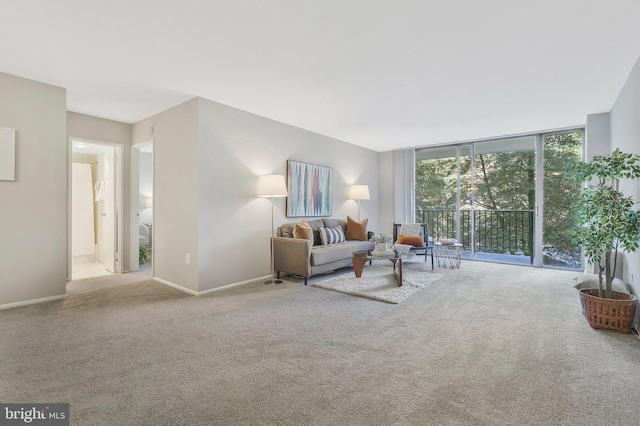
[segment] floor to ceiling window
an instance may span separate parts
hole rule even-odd
[[[568,229],[574,224],[570,210],[580,189],[568,181],[563,173],[567,165],[582,158],[582,130],[568,132],[535,135],[416,150],[416,220],[427,223],[434,240],[449,237],[457,238],[463,245],[465,256],[480,260],[581,269],[581,253],[568,238]]]
[[[432,148],[427,151],[423,150],[416,152],[416,179],[415,183],[416,199],[416,221],[428,224],[430,235],[436,239],[457,235],[458,185],[459,168],[458,163],[458,149],[455,145],[450,147]]]

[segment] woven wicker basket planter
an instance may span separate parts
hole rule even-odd
[[[612,330],[618,331],[625,334],[630,332],[635,315],[636,303],[637,299],[634,295],[613,291],[613,299],[601,298],[597,296],[599,290],[595,289],[582,289],[580,292],[580,297],[583,313],[592,328]]]

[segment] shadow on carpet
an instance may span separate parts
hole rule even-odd
[[[361,278],[356,278],[353,271],[314,284],[314,286],[389,303],[398,304],[412,295],[425,288],[442,277],[441,274],[403,269],[403,286],[398,286],[392,274],[393,270],[391,267],[379,266],[374,266],[365,267]]]

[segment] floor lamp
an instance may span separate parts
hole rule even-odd
[[[360,206],[361,200],[369,200],[370,198],[369,190],[368,185],[352,185],[350,193],[350,199],[358,200],[358,221],[360,221]]]
[[[258,190],[258,197],[271,197],[271,230],[272,236],[270,245],[271,249],[270,260],[271,258],[271,280],[264,281],[264,284],[279,284],[283,281],[275,278],[273,241],[274,233],[274,203],[273,198],[278,197],[286,197],[288,194],[284,176],[280,175],[264,175],[259,177]]]

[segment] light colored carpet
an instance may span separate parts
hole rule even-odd
[[[301,279],[289,278],[282,285],[249,284],[198,298],[149,280],[136,283],[108,280],[71,283],[68,299],[0,311],[0,402],[69,402],[72,425],[489,425],[640,425],[638,386],[640,379],[640,341],[634,336],[590,328],[583,316],[571,272],[463,261],[460,270],[434,270],[444,277],[399,304],[379,303],[312,286],[328,276],[313,277],[305,287]],[[432,273],[430,262],[407,262],[406,268]]]
[[[364,268],[361,278],[356,278],[354,272],[350,271],[341,275],[318,282],[314,286],[389,303],[397,304],[441,278],[441,274],[413,270],[404,268],[403,275],[403,285],[399,287],[394,277],[392,267],[374,265]]]

